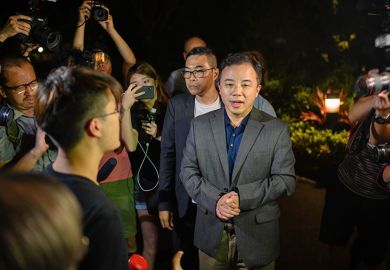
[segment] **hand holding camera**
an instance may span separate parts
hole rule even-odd
[[[385,119],[390,118],[390,109],[389,92],[387,91],[382,91],[373,97],[373,104],[372,106],[375,110],[376,119]]]
[[[93,1],[87,0],[86,2],[85,0],[79,8],[79,12],[78,25],[80,25],[84,23],[84,22],[90,18],[92,5]]]
[[[97,22],[107,21],[109,16],[109,10],[103,5],[102,1],[98,0],[92,1],[94,0],[85,0],[79,8],[79,14],[78,25],[80,26],[84,25],[87,20],[92,17],[94,20],[99,21]]]
[[[96,11],[95,14],[95,19],[100,24],[103,29],[109,33],[116,29],[114,29],[113,17],[112,16],[109,12],[109,10],[107,7],[103,6],[102,5],[102,9],[101,13],[105,12],[107,14],[103,15],[96,15]],[[97,17],[99,17],[99,19],[96,18]]]
[[[7,22],[0,30],[0,41],[4,41],[8,38],[14,36],[19,33],[28,36],[30,33],[31,28],[31,24],[29,23],[33,19],[29,16],[23,15],[13,15],[15,16],[10,16]]]

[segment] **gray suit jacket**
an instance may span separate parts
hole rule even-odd
[[[233,169],[231,184],[229,177],[224,118],[224,108],[198,117],[193,120],[184,151],[182,160],[180,178],[190,196],[197,204],[197,212],[194,243],[197,247],[210,256],[215,256],[220,243],[224,224],[216,215],[215,210],[218,197],[222,193],[236,188],[239,193],[241,214],[233,219],[237,240],[238,249],[247,267],[262,266],[276,259],[279,255],[279,224],[278,220],[280,212],[277,200],[282,196],[289,195],[296,189],[294,166],[295,160],[290,139],[288,126],[278,119],[256,109],[252,110],[247,124],[244,133]]]

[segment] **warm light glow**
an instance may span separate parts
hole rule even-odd
[[[325,108],[327,113],[337,113],[339,112],[340,104],[340,98],[326,98],[325,101]]]
[[[37,51],[40,53],[42,53],[44,50],[44,48],[42,47],[38,47]]]

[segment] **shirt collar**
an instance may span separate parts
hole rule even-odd
[[[15,120],[23,116],[27,117],[29,116],[25,116],[22,112],[19,111],[14,107],[7,102],[5,104],[14,111],[14,120]]]
[[[231,125],[231,122],[226,112],[226,110],[224,110],[224,114],[225,126],[229,126],[229,125],[233,127],[233,125]],[[249,117],[251,113],[251,111],[241,122],[239,126],[240,127],[244,127],[246,126],[249,119]]]

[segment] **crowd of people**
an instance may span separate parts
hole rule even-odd
[[[98,23],[111,38],[122,58],[123,85],[111,75],[113,64],[109,53],[103,48],[93,48],[86,66],[84,37],[93,2],[87,0],[80,6],[78,21],[72,47],[60,66],[55,66],[46,78],[38,82],[34,67],[28,56],[37,44],[23,44],[14,52],[0,55],[0,169],[2,173],[0,179],[0,269],[129,269],[128,257],[139,252],[146,261],[149,269],[160,269],[156,259],[161,229],[172,231],[172,269],[275,269],[275,262],[280,255],[278,199],[293,194],[296,184],[294,165],[295,161],[288,126],[277,118],[273,106],[260,95],[267,78],[264,58],[257,50],[228,54],[218,66],[216,55],[201,37],[194,36],[185,40],[183,49],[184,67],[174,70],[164,84],[156,68],[144,61],[137,60],[132,50],[115,28],[109,9],[105,7],[108,17]],[[351,110],[351,122],[358,127],[350,146],[350,151],[339,168],[339,178],[327,193],[320,239],[332,248],[346,245],[355,225],[360,230],[351,257],[351,266],[362,262],[375,267],[382,267],[386,255],[389,219],[382,214],[389,208],[390,166],[371,161],[369,152],[377,145],[388,142],[390,105],[387,94],[381,93],[374,96],[360,98]],[[13,15],[0,30],[0,47],[9,47],[8,40],[20,34],[28,36],[31,29],[28,15]]]

